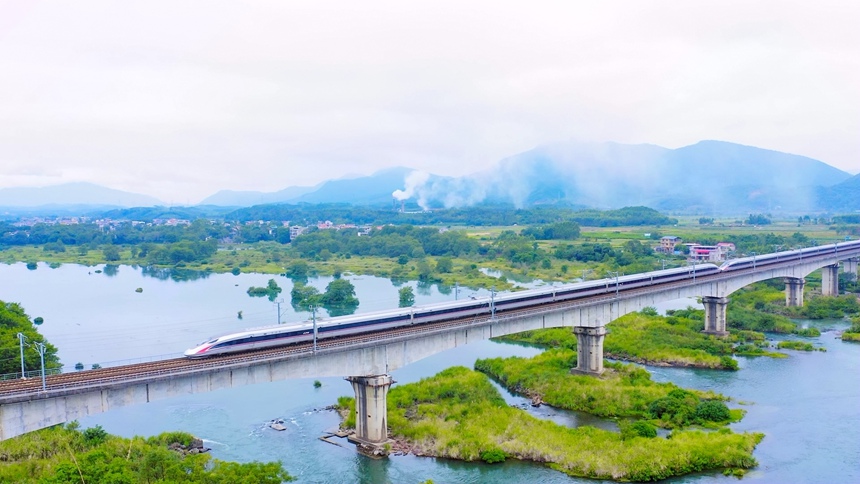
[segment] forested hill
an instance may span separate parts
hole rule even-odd
[[[240,209],[225,215],[225,219],[242,221],[263,220],[267,221],[278,220],[289,221],[293,224],[314,223],[327,220],[334,223],[438,225],[442,224],[461,225],[499,226],[545,224],[563,220],[576,222],[583,226],[626,226],[649,225],[672,225],[678,221],[647,207],[627,207],[615,210],[574,209],[557,207],[537,207],[529,209],[522,209],[501,205],[488,205],[464,208],[443,209],[426,212],[397,212],[390,209],[380,209],[343,204],[319,205],[264,205]]]

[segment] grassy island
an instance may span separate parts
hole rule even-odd
[[[777,347],[781,349],[785,349],[803,351],[811,352],[812,351],[821,351],[823,352],[827,350],[822,347],[817,348],[813,344],[800,341],[789,340],[785,341],[780,341],[777,346]]]
[[[645,425],[630,424],[620,433],[590,427],[570,428],[531,416],[524,410],[508,406],[484,374],[461,367],[454,367],[416,383],[394,387],[389,394],[389,422],[393,435],[401,441],[402,449],[421,455],[442,457],[471,461],[500,462],[510,458],[544,463],[568,475],[625,481],[651,481],[697,472],[719,469],[746,469],[756,466],[752,451],[764,435],[753,433],[735,434],[726,429],[712,432],[699,431],[673,431],[668,438],[659,437]],[[339,403],[345,405],[353,404],[349,398],[342,398]]]
[[[703,402],[720,402],[727,399],[723,396],[712,392],[690,391],[684,390],[671,383],[654,383],[646,370],[633,365],[617,363],[607,363],[605,373],[600,377],[570,374],[570,367],[575,366],[576,352],[565,349],[553,349],[531,358],[512,357],[478,360],[475,365],[476,369],[490,376],[512,391],[532,397],[555,407],[585,412],[603,417],[649,419],[659,426],[671,428],[699,424],[713,426],[739,420],[744,413],[740,410],[724,410],[719,419],[703,418],[696,411]]]
[[[738,365],[731,355],[785,357],[782,353],[767,350],[769,344],[762,333],[748,330],[734,330],[728,338],[720,338],[701,333],[704,311],[691,309],[672,311],[668,317],[659,316],[653,309],[647,308],[641,312],[626,315],[610,323],[604,345],[605,357],[657,366],[669,366],[737,370]],[[524,332],[503,337],[503,340],[534,344],[542,347],[576,349],[576,337],[567,327]]]
[[[21,484],[38,483],[54,484],[103,483],[177,483],[234,484],[238,482],[250,484],[277,484],[294,480],[283,468],[281,463],[239,463],[220,461],[201,451],[202,443],[189,434],[181,432],[170,432],[146,439],[139,437],[128,439],[109,435],[99,426],[80,431],[76,422],[63,426],[57,426],[30,433],[0,442],[0,482]]]
[[[855,318],[852,323],[851,327],[850,327],[843,332],[841,337],[842,341],[856,342],[860,342],[860,318]]]

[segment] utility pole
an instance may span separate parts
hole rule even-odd
[[[459,289],[459,285],[458,282],[455,282],[455,286],[454,290],[455,294],[455,301],[458,300]]]
[[[312,315],[313,329],[313,353],[317,353],[317,334],[316,311],[316,306],[311,306]]]
[[[490,302],[491,316],[491,321],[495,321],[495,306],[494,302],[495,292],[495,287],[494,285],[491,289],[491,298]]]
[[[34,344],[36,348],[40,355],[41,361],[41,366],[42,388],[43,392],[46,391],[46,383],[45,368],[44,355],[46,349],[44,343],[36,342]]]
[[[614,274],[615,279],[616,291],[616,298],[619,294],[619,271],[607,271],[607,274],[611,276],[612,275]]]
[[[284,300],[283,298],[278,298],[275,302],[277,310],[277,324],[280,325],[281,323],[281,315],[280,304],[285,301]]]
[[[20,345],[21,370],[21,379],[27,378],[25,376],[25,372],[24,349],[24,341],[26,338],[20,331],[17,335],[19,339]]]

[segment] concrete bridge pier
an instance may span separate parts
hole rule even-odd
[[[852,257],[854,258],[842,260],[842,272],[843,272],[849,275],[849,279],[856,281],[857,279],[857,273],[858,265],[860,265],[860,260],[856,257]]]
[[[784,281],[786,285],[785,289],[786,299],[786,306],[791,307],[801,307],[804,303],[803,294],[805,283],[805,279],[802,278],[786,277]]]
[[[839,263],[823,267],[822,268],[822,296],[839,296],[838,283]]]
[[[726,324],[727,305],[729,300],[727,297],[722,297],[704,296],[702,299],[705,311],[704,333],[720,336],[727,335]]]
[[[356,409],[356,432],[349,437],[350,441],[356,444],[361,452],[379,456],[388,454],[384,449],[384,444],[388,441],[387,426],[387,393],[394,381],[389,374],[370,376],[357,376],[345,377],[351,383],[355,393]]]
[[[843,273],[854,275],[855,281],[858,273],[858,267],[860,264],[860,259],[856,258],[851,258],[853,259],[848,259],[843,261]]]
[[[603,344],[607,329],[603,326],[597,327],[587,327],[577,326],[572,328],[577,337],[577,368],[571,369],[571,373],[594,375],[598,375],[602,374],[604,370],[603,363]]]

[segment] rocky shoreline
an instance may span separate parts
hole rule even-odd
[[[192,455],[209,452],[211,449],[204,446],[202,439],[194,438],[189,445],[185,445],[178,442],[174,442],[168,445],[168,449],[178,453],[183,456]]]

